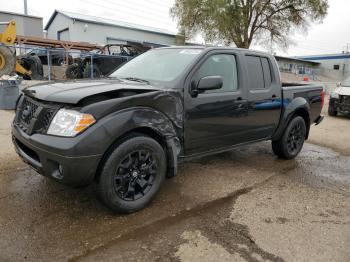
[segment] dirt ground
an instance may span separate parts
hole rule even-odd
[[[271,152],[270,143],[266,142],[236,149],[230,152],[191,161],[182,165],[177,177],[166,181],[159,195],[149,207],[137,213],[125,216],[112,214],[96,200],[93,187],[81,188],[70,188],[43,177],[30,169],[16,156],[11,143],[10,124],[14,113],[10,111],[0,111],[0,261],[219,261],[350,261],[350,117],[328,117],[318,126],[312,127],[310,139],[299,156],[295,160],[287,161],[279,160]]]

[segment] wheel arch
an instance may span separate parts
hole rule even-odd
[[[307,140],[309,135],[310,127],[310,106],[308,102],[305,98],[301,97],[298,97],[294,99],[282,110],[281,123],[272,137],[272,140],[277,140],[283,135],[284,131],[292,119],[297,116],[301,116],[304,119],[307,130],[305,139]]]
[[[302,108],[298,108],[293,115],[290,120],[291,120],[296,117],[299,116],[303,118],[306,126],[306,134],[305,139],[307,140],[309,136],[310,128],[310,117],[308,112],[305,108],[301,107]]]
[[[179,140],[176,136],[172,137],[167,137],[163,135],[157,130],[149,126],[137,126],[125,132],[119,136],[112,142],[103,155],[99,163],[95,176],[95,182],[99,179],[103,166],[108,157],[120,144],[129,139],[138,135],[142,135],[147,136],[153,139],[159,143],[164,150],[167,161],[167,177],[172,177],[176,175],[177,171],[177,158],[181,148]]]

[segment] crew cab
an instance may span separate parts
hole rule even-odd
[[[100,199],[113,211],[128,213],[136,211],[146,206],[155,196],[165,178],[176,176],[178,164],[186,159],[227,151],[237,146],[271,139],[273,152],[280,158],[291,159],[297,156],[309,134],[310,125],[320,123],[324,117],[320,115],[324,100],[323,86],[313,85],[282,85],[277,64],[272,55],[249,50],[219,47],[168,47],[151,50],[135,58],[118,69],[105,79],[49,83],[31,87],[25,90],[19,100],[12,128],[13,142],[20,157],[41,174],[67,184],[83,185],[95,182]]]
[[[339,83],[336,89],[332,92],[331,92],[329,101],[328,114],[331,116],[337,116],[338,113],[346,114],[350,114],[350,77],[343,82],[344,83]]]

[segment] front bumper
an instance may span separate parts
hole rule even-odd
[[[334,98],[330,98],[329,103],[329,107],[333,108],[333,110],[334,110],[341,113],[345,113],[349,114],[350,112],[350,103],[343,101],[345,100],[344,98],[340,99]],[[348,101],[347,99],[346,101]]]
[[[60,182],[75,186],[90,184],[93,180],[99,163],[102,157],[102,154],[84,155],[77,153],[75,154],[71,152],[77,151],[76,148],[84,148],[82,144],[87,142],[83,140],[71,138],[56,137],[45,135],[35,135],[29,136],[14,124],[12,127],[12,137],[16,152],[22,159],[39,173],[43,175],[54,179]]]

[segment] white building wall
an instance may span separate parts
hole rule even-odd
[[[302,57],[298,57],[302,59],[307,59],[313,61],[319,62],[320,64],[320,74],[329,78],[335,81],[343,81],[345,78],[350,77],[350,54],[348,53],[344,53],[340,54],[325,54],[310,56]]]
[[[97,24],[77,21],[72,25],[71,36],[71,41],[80,41],[103,45],[108,43],[107,39],[112,38],[124,40],[137,41],[141,42],[145,41],[160,44],[169,45],[173,45],[175,42],[175,36],[171,36],[138,30],[113,26]]]
[[[59,13],[58,12],[55,18],[52,22],[48,30],[47,31],[47,38],[57,40],[57,32],[60,31],[65,30],[63,29],[69,28],[68,37],[70,41],[76,41],[72,39],[71,29],[73,24],[73,20]]]
[[[321,61],[321,73],[326,76],[335,78],[340,81],[341,81],[350,76],[350,58],[348,59],[337,59],[323,60],[319,60],[320,63]],[[339,66],[339,69],[334,69],[334,66]]]
[[[52,22],[48,30],[47,34],[48,38],[53,39],[57,39],[57,32],[66,29],[64,28],[69,28],[69,32],[65,32],[65,39],[69,33],[69,41],[85,42],[102,45],[113,42],[114,44],[115,39],[144,42],[143,41],[159,44],[167,45],[171,45],[175,44],[175,36],[161,34],[133,29],[119,27],[107,25],[97,24],[88,22],[76,21],[61,14],[57,13],[56,17]],[[109,37],[110,41],[106,41]]]

